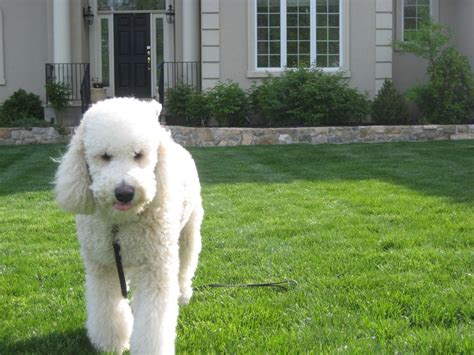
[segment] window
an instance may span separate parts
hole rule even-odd
[[[420,26],[424,19],[431,17],[431,0],[403,0],[403,33],[404,39],[409,38],[410,34],[416,32]]]
[[[256,18],[255,22],[256,60],[256,69],[308,67],[315,65],[320,68],[341,68],[341,28],[342,0],[255,0],[255,10]]]
[[[101,23],[101,59],[102,81],[103,85],[107,87],[110,85],[110,76],[109,53],[109,18],[101,18],[100,25]]]
[[[98,0],[98,11],[109,11],[132,10],[165,10],[165,0]]]

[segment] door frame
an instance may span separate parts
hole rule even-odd
[[[151,97],[154,98],[158,97],[157,80],[156,43],[156,19],[162,19],[163,23],[163,57],[165,61],[171,61],[174,53],[173,42],[171,39],[173,35],[174,27],[166,22],[166,16],[164,11],[118,11],[112,12],[102,12],[98,13],[94,22],[90,29],[90,44],[91,78],[96,78],[101,81],[103,77],[102,68],[101,33],[101,27],[102,19],[106,19],[108,24],[108,36],[109,86],[105,87],[107,97],[115,97],[115,82],[114,33],[114,14],[122,14],[145,13],[149,14],[150,18],[150,41],[152,56],[151,68],[150,73]]]

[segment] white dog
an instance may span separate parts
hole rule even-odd
[[[76,225],[86,272],[87,331],[92,344],[100,350],[122,352],[130,346],[132,354],[163,354],[174,353],[178,312],[178,303],[188,303],[192,295],[191,281],[196,269],[201,246],[200,227],[203,215],[199,180],[194,162],[189,153],[173,141],[169,134],[158,124],[158,116],[162,106],[155,102],[144,102],[129,98],[115,98],[95,104],[85,114],[57,170],[55,191],[58,204],[64,209],[76,214]],[[114,239],[119,241],[124,272],[133,289],[132,313],[127,299],[122,296],[113,245]]]

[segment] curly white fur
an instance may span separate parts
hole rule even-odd
[[[159,124],[157,118],[162,106],[154,102],[144,102],[130,98],[115,98],[95,104],[87,111],[70,144],[57,170],[55,190],[57,202],[64,209],[76,214],[77,231],[86,272],[87,331],[92,344],[99,350],[121,352],[130,347],[133,354],[174,354],[179,301],[187,304],[192,296],[191,281],[196,269],[201,246],[200,227],[203,215],[199,180],[194,162],[189,153],[173,141],[170,136]],[[118,237],[121,245],[123,265],[133,291],[132,312],[127,300],[122,298],[114,257],[111,228],[116,223],[119,227]],[[135,190],[131,202],[121,202],[116,195],[116,188],[129,186]]]

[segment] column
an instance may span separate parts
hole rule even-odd
[[[71,63],[71,44],[70,40],[71,36],[70,11],[70,0],[54,0],[53,5],[53,38],[54,36],[53,45],[53,55],[54,63]]]
[[[182,10],[183,22],[183,61],[188,62],[186,61],[194,62],[199,61],[199,0],[183,0]]]

